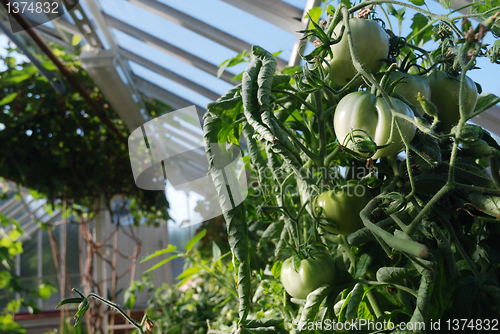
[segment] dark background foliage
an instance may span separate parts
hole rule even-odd
[[[64,197],[76,204],[88,207],[94,199],[102,194],[109,198],[117,193],[133,199],[136,211],[151,211],[151,219],[168,218],[166,210],[168,204],[163,193],[147,191],[137,188],[134,182],[127,147],[96,115],[94,111],[64,77],[60,76],[66,87],[66,93],[58,94],[51,86],[48,80],[30,63],[17,63],[12,54],[18,52],[11,48],[8,55],[1,59],[6,67],[0,74],[0,122],[4,128],[0,132],[0,176],[37,191],[53,201]],[[77,60],[62,49],[54,47],[55,52],[76,79],[99,105],[108,118],[125,138],[129,136],[129,131]],[[158,112],[163,112],[169,107],[156,101],[148,101],[147,106],[153,116]],[[39,60],[47,70],[57,71],[55,65],[42,55]]]

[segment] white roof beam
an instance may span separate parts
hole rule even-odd
[[[491,108],[487,110],[475,117],[471,119],[472,122],[480,126],[497,135],[500,135],[500,108],[497,104]]]
[[[68,12],[74,21],[76,26],[89,44],[93,48],[98,51],[103,50],[104,47],[101,41],[94,28],[93,24],[88,16],[79,3],[76,3],[73,8],[73,9]],[[97,13],[92,13],[95,21]],[[81,15],[77,15],[78,12]]]
[[[134,75],[133,79],[138,90],[139,90],[170,106],[174,109],[179,109],[194,105],[194,103],[176,95],[164,89],[159,86],[144,79]],[[198,108],[203,110],[205,113],[206,109],[198,106]]]
[[[62,30],[73,35],[77,35],[78,36],[84,38],[84,36],[80,31],[77,26],[76,26],[65,20],[61,17],[60,17],[53,20],[51,21],[56,25]]]
[[[240,53],[244,50],[251,51],[251,44],[240,39],[208,24],[162,3],[158,1],[142,0],[127,0],[131,3],[169,21],[186,28],[217,43],[222,45],[236,52]],[[280,69],[284,68],[287,64],[285,60],[278,58],[278,68]]]
[[[119,51],[121,55],[125,58],[129,60],[137,63],[149,69],[154,72],[159,74],[171,80],[204,96],[212,100],[215,100],[221,95],[208,89],[165,68],[142,57],[136,54],[124,49],[120,48]]]
[[[198,68],[206,72],[215,76],[217,75],[218,67],[188,52],[145,32],[130,25],[124,22],[106,14],[103,14],[108,25],[144,42],[145,43],[180,60]],[[233,75],[226,71],[221,75],[221,79],[234,85],[236,83],[232,80]]]
[[[286,31],[299,36],[298,30],[302,29],[301,19],[302,19],[303,10],[289,4],[281,0],[222,0],[228,4],[247,12],[272,24]]]

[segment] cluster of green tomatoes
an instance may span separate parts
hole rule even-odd
[[[386,73],[386,82],[397,82],[390,95],[396,95],[400,97],[383,97],[366,90],[361,90],[347,94],[339,102],[335,110],[333,127],[339,143],[353,149],[357,142],[352,133],[360,133],[376,144],[377,149],[367,158],[376,159],[397,154],[403,150],[405,146],[401,133],[407,142],[411,142],[416,132],[416,125],[398,116],[399,132],[394,125],[394,112],[415,120],[415,110],[430,119],[429,111],[425,109],[425,103],[431,104],[438,120],[433,130],[438,133],[448,133],[460,120],[459,101],[460,78],[436,69],[422,75],[396,71]],[[354,194],[353,184],[347,184],[339,189],[323,192],[313,202],[313,210],[331,223],[322,227],[329,232],[341,235],[348,235],[365,226],[358,214],[373,197],[366,191],[361,197]],[[305,299],[309,293],[323,285],[335,283],[335,266],[332,258],[329,254],[319,251],[306,257],[293,256],[282,263],[281,280],[286,291],[294,298]],[[361,65],[380,79],[384,73],[377,74],[384,64],[382,60],[387,59],[390,46],[388,33],[376,21],[353,17],[349,22],[355,55]],[[353,63],[348,41],[345,32],[339,42],[330,46],[334,58],[328,59],[331,84],[335,86],[343,86],[350,82],[358,73]],[[476,83],[466,76],[463,111],[466,115],[470,115],[476,106],[478,91]],[[341,22],[334,30],[332,38],[339,38],[343,30]],[[359,79],[358,85],[363,82]]]

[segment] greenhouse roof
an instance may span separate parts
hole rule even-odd
[[[300,59],[297,55],[298,47],[303,44],[297,31],[306,28],[309,21],[304,18],[309,9],[322,4],[322,0],[195,0],[191,1],[159,0],[82,0],[68,13],[36,27],[46,41],[52,41],[74,50],[80,48],[88,51],[81,54],[82,63],[131,130],[140,126],[148,119],[143,103],[138,97],[157,99],[176,109],[194,105],[203,110],[207,103],[214,100],[238,82],[232,79],[245,68],[245,63],[226,69],[218,79],[217,74],[220,64],[257,44],[271,52],[278,52],[278,67],[300,64]],[[500,133],[500,117],[489,111],[477,122],[495,133]],[[428,4],[430,11],[443,10],[436,1]],[[468,1],[454,1],[454,6],[461,6]],[[499,94],[500,87],[494,86],[492,93]],[[26,16],[33,21],[39,20],[40,16],[34,17]],[[8,20],[3,12],[3,23]]]

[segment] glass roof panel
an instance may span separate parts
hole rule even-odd
[[[164,77],[159,74],[148,69],[134,62],[129,61],[130,66],[134,74],[163,88],[168,91],[179,96],[180,97],[193,103],[204,108],[211,100],[193,91],[178,84],[171,80]]]
[[[113,30],[113,33],[116,38],[117,43],[125,49],[161,66],[171,71],[199,84],[221,95],[233,87],[232,85],[222,80],[217,79],[216,77],[186,63],[159,50],[118,30]],[[234,68],[230,68],[230,72],[234,71]]]
[[[206,1],[202,0],[181,1],[175,0],[160,0],[160,2],[185,13],[204,22],[236,37],[251,44],[255,44],[260,46],[272,53],[282,51],[280,58],[288,60],[290,58],[291,52],[296,36],[277,27],[270,23],[224,2],[217,0]]]
[[[103,11],[109,15],[162,40],[186,51],[214,65],[218,66],[225,60],[229,58],[234,57],[237,53],[221,45],[195,33],[185,28],[170,22],[143,9],[129,3],[123,0],[107,0],[101,2]],[[120,10],[115,10],[120,7]]]
[[[308,0],[281,0],[291,5],[301,9],[305,8],[307,1]]]

